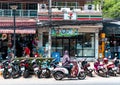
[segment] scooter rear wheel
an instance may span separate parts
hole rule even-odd
[[[10,78],[11,76],[11,74],[9,72],[5,71],[3,71],[3,78],[6,79]]]
[[[25,70],[27,71],[24,71],[23,76],[24,78],[28,78],[29,76],[29,71]]]

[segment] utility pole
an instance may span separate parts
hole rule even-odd
[[[49,44],[48,56],[50,59],[51,55],[51,41],[52,43],[51,36],[51,29],[52,25],[51,21],[52,9],[52,0],[49,0],[48,15],[49,17],[49,36],[48,40]]]

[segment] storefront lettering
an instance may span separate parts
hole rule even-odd
[[[74,28],[64,29],[66,28],[56,29],[58,28],[54,29],[53,27],[51,35],[54,36],[71,36],[78,35],[78,29]]]

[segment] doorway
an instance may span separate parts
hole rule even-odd
[[[69,55],[72,57],[74,57],[76,53],[76,37],[57,37],[52,39],[55,39],[51,41],[53,42],[52,43],[54,43],[55,47],[56,45],[55,50],[56,52],[60,52],[61,56],[63,56],[65,50],[68,50],[69,51]],[[53,44],[52,45],[53,48]]]

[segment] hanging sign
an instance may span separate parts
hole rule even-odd
[[[73,36],[78,35],[78,29],[74,28],[68,28],[70,29],[66,28],[68,29],[64,28],[52,28],[51,35],[54,36]]]

